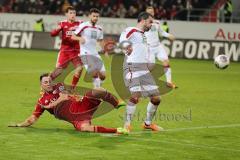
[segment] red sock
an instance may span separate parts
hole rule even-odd
[[[76,86],[78,82],[80,77],[79,77],[75,75],[74,74],[72,81],[72,88],[74,89]]]
[[[108,92],[106,92],[106,94],[102,99],[107,102],[111,104],[115,107],[118,105],[118,100],[115,96]]]
[[[94,126],[94,132],[101,133],[116,133],[117,131],[117,129],[115,128],[107,128],[99,126]]]

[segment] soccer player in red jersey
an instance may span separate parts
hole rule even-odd
[[[112,94],[101,88],[96,89],[88,91],[81,99],[77,99],[73,96],[69,95],[65,89],[63,84],[59,83],[54,85],[50,76],[48,73],[40,75],[40,81],[41,87],[44,92],[37,102],[35,109],[31,116],[21,123],[8,125],[11,127],[26,127],[30,126],[36,122],[45,110],[54,115],[58,119],[67,121],[73,124],[73,125],[77,131],[83,131],[103,133],[127,133],[127,131],[121,128],[109,128],[98,126],[92,125],[91,122],[94,113],[97,109],[101,102],[104,101],[109,103],[116,109],[126,104],[119,102],[117,98],[112,95]]]
[[[62,38],[61,47],[58,56],[56,67],[56,68],[51,75],[52,79],[55,79],[58,75],[62,73],[62,70],[68,66],[69,62],[72,62],[75,68],[75,72],[72,81],[72,86],[74,89],[78,82],[81,75],[82,69],[82,65],[81,61],[79,57],[80,47],[79,42],[75,40],[72,40],[71,37],[73,33],[78,26],[83,21],[77,21],[76,18],[76,10],[71,6],[70,6],[66,8],[65,14],[67,18],[66,20],[59,22],[57,28],[51,31],[51,36],[58,36],[61,31],[61,40]]]

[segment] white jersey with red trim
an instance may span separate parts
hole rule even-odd
[[[169,33],[166,32],[161,28],[160,23],[158,20],[154,20],[152,24],[152,26],[150,30],[144,33],[147,39],[147,44],[148,42],[149,46],[155,46],[159,44],[160,43],[159,34],[163,36],[164,37],[169,37]]]
[[[129,41],[132,45],[133,50],[131,54],[126,56],[126,62],[129,63],[148,63],[148,52],[149,54],[146,38],[143,31],[136,27],[128,27],[121,33],[119,41],[121,43],[125,41]]]
[[[93,24],[89,21],[86,22],[82,23],[81,23],[78,27],[74,33],[76,35],[83,37],[85,39],[85,43],[83,44],[81,44],[80,50],[80,54],[83,55],[94,55],[98,54],[97,49],[97,41],[103,39],[103,32],[102,27],[101,27],[98,25],[91,25]]]

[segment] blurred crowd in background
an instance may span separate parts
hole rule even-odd
[[[63,14],[64,10],[67,6],[71,5],[75,7],[77,11],[77,15],[82,16],[87,16],[89,9],[94,7],[101,10],[101,16],[106,17],[134,18],[136,18],[138,14],[142,11],[144,11],[147,6],[154,6],[156,15],[154,16],[158,19],[176,19],[185,20],[186,18],[187,10],[191,10],[195,8],[197,9],[200,8],[202,9],[207,8],[213,4],[215,0],[0,0],[0,12],[15,13],[21,13],[44,14],[51,14],[55,15],[59,14]]]

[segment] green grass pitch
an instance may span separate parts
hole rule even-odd
[[[214,66],[212,61],[189,60],[177,59],[171,59],[173,78],[180,88],[170,92],[162,97],[162,102],[159,108],[158,117],[154,120],[167,130],[163,132],[157,133],[143,132],[141,128],[142,120],[145,116],[147,100],[143,100],[137,107],[137,115],[134,120],[133,125],[133,133],[127,136],[115,136],[98,134],[80,133],[75,131],[71,124],[56,119],[46,112],[43,115],[36,124],[28,128],[9,128],[6,126],[12,122],[18,122],[22,121],[31,114],[39,94],[39,77],[40,73],[50,71],[54,68],[57,56],[57,52],[49,51],[6,49],[0,49],[0,159],[3,160],[49,160],[73,160],[77,159],[112,160],[122,159],[127,160],[146,160],[150,159],[173,160],[185,160],[189,159],[196,160],[239,160],[240,154],[240,63],[231,63],[229,67],[225,70],[219,70]],[[93,123],[110,127],[118,127],[123,125],[122,119],[125,109],[121,109],[113,111],[101,117],[94,119]],[[114,93],[109,76],[103,86]],[[105,64],[109,72],[111,58],[104,58]],[[92,86],[81,81],[81,85]]]

